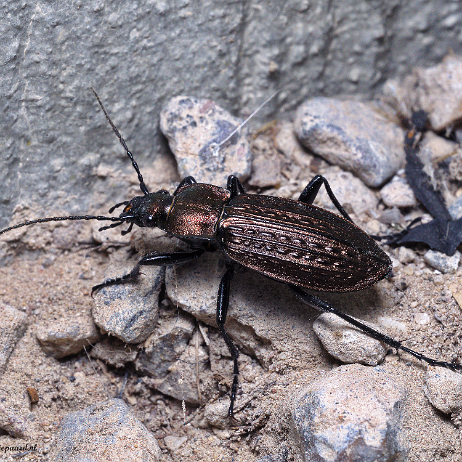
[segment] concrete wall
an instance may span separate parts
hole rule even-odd
[[[87,211],[97,196],[98,205],[126,198],[116,183],[97,177],[97,165],[122,166],[127,173],[133,174],[124,153],[104,118],[89,88],[95,87],[143,168],[167,151],[158,131],[159,109],[170,97],[180,94],[211,98],[237,115],[246,115],[278,88],[282,92],[260,113],[260,118],[281,117],[309,96],[353,95],[370,98],[387,78],[407,74],[415,65],[428,66],[438,62],[449,52],[462,53],[462,12],[459,0],[408,0],[347,0],[343,1],[301,0],[276,1],[188,0],[117,0],[3,1],[0,5],[1,46],[0,53],[0,134],[0,226],[6,226],[17,204],[40,204],[44,214],[52,208],[74,213]]]

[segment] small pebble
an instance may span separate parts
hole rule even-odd
[[[185,436],[181,437],[175,436],[169,435],[171,436],[167,436],[164,438],[164,442],[167,448],[173,453],[174,453],[189,439]]]
[[[404,179],[398,177],[383,187],[380,191],[380,195],[384,203],[389,207],[396,207],[400,208],[411,207],[415,206],[417,203],[414,193],[411,188]]]
[[[313,156],[309,154],[304,150],[296,136],[293,123],[286,121],[282,121],[278,126],[278,132],[275,137],[275,142],[277,149],[283,153],[294,164],[300,167],[304,170],[309,168]]]
[[[428,313],[424,312],[414,313],[414,319],[415,323],[422,325],[425,325],[429,323],[431,319]]]
[[[378,204],[378,200],[374,193],[368,188],[364,184],[361,180],[356,177],[351,173],[342,171],[337,168],[333,168],[326,171],[324,175],[328,181],[337,199],[344,208],[352,210],[356,215],[360,215],[369,210],[376,210]],[[323,186],[316,199],[316,203],[320,202],[322,207],[333,211],[338,212],[328,195]]]
[[[398,250],[398,260],[403,264],[407,264],[411,263],[415,261],[416,257],[415,253],[411,249],[401,246]]]
[[[164,377],[158,380],[154,379],[149,385],[164,394],[185,402],[195,405],[201,404],[201,398],[200,381],[208,383],[212,381],[212,375],[207,365],[209,359],[208,354],[204,348],[200,347],[196,350],[195,345],[189,345],[183,352],[176,362],[169,368],[168,374]]]
[[[453,141],[450,141],[438,135],[431,131],[427,131],[425,134],[420,146],[420,157],[424,164],[429,163],[438,163],[460,152],[459,144]]]
[[[208,424],[213,427],[221,429],[225,429],[228,428],[228,421],[229,399],[223,399],[216,402],[206,404],[204,411],[204,416]]]
[[[357,363],[374,366],[380,363],[385,358],[386,350],[378,340],[374,339],[337,316],[331,313],[323,313],[314,321],[313,326],[315,332],[323,345],[330,354],[341,362],[349,364],[353,363]]]
[[[1,401],[0,402],[0,429],[3,430],[13,437],[23,437],[27,434],[28,427],[26,419],[21,415],[11,406],[11,407]]]
[[[396,207],[392,207],[394,208],[384,210],[380,215],[378,218],[379,222],[385,224],[392,224],[399,223],[403,220],[403,216],[399,209]]]
[[[449,212],[453,220],[456,220],[462,217],[462,194],[448,209]]]
[[[424,259],[426,263],[439,271],[444,274],[450,273],[454,273],[457,269],[459,265],[461,255],[459,251],[456,251],[454,255],[450,256],[440,252],[432,250],[428,250],[424,255]]]
[[[138,352],[138,349],[132,345],[129,345],[114,337],[109,337],[95,344],[90,353],[90,356],[103,360],[106,363],[119,368],[124,366],[128,362],[133,362],[137,356]]]
[[[186,348],[195,328],[195,324],[191,318],[181,312],[176,316],[167,320],[161,319],[157,326],[155,331],[146,341],[144,347],[140,352],[135,364],[138,371],[155,379],[160,379],[165,377]]]
[[[433,406],[442,412],[448,414],[458,412],[462,409],[462,374],[450,370],[446,368],[429,366],[426,373],[425,382],[426,386],[424,390],[427,397]]]
[[[256,188],[265,188],[277,186],[281,183],[281,162],[279,156],[268,147],[273,146],[267,140],[263,139],[259,142],[258,137],[252,144],[254,155],[252,166],[252,175],[248,182],[249,185]]]
[[[58,359],[75,354],[90,346],[102,337],[89,312],[87,315],[75,316],[65,319],[53,320],[48,324],[39,323],[35,329],[35,334],[43,351],[47,354]]]

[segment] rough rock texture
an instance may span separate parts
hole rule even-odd
[[[462,408],[462,378],[460,374],[447,369],[436,367],[429,367],[426,375],[425,382],[426,384],[425,393],[432,405],[444,413],[450,413],[459,412]]]
[[[333,168],[328,170],[324,176],[328,181],[331,186],[335,185],[335,195],[342,206],[346,209],[348,213],[352,212],[359,215],[369,210],[375,210],[378,202],[377,198],[370,189],[365,186],[363,182],[353,175],[352,173],[343,171],[336,168]],[[315,204],[322,206],[324,208],[337,213],[338,211],[326,191],[322,186],[316,199]]]
[[[369,186],[377,187],[393,176],[404,163],[403,132],[397,125],[391,122],[376,110],[371,104],[352,101],[342,101],[332,98],[310,98],[297,109],[294,123],[296,132],[303,145],[332,164],[341,166],[345,170],[351,171]]]
[[[127,343],[139,343],[147,339],[154,329],[158,313],[158,300],[162,285],[165,271],[162,267],[148,266],[143,268],[141,273],[135,281],[117,285],[112,285],[102,288],[94,295],[95,305],[93,312],[93,318],[95,322],[104,332],[117,337]],[[133,260],[122,265],[109,267],[105,279],[121,276],[130,272],[137,260]]]
[[[243,121],[233,116],[211,100],[199,99],[186,96],[178,96],[170,100],[162,109],[160,116],[160,128],[169,141],[170,148],[174,154],[181,177],[192,176],[200,183],[224,184],[228,175],[235,175],[243,181],[248,177],[250,173],[252,154],[246,136],[249,130],[247,125],[237,130]]]
[[[442,63],[431,68],[425,69],[419,68],[414,72],[417,80],[417,101],[418,107],[429,113],[429,119],[432,127],[435,131],[442,130],[446,127],[459,121],[462,117],[462,57],[447,56]]]
[[[330,313],[323,313],[313,322],[313,328],[323,345],[330,354],[343,363],[358,363],[368,365],[377,365],[384,359],[386,352],[385,348],[379,341],[374,339],[335,315]],[[379,330],[377,326],[369,326]]]
[[[410,187],[404,179],[399,177],[395,177],[394,179],[381,189],[380,194],[383,201],[388,207],[411,207],[416,205],[417,203],[414,193]]]
[[[392,376],[381,367],[371,368],[355,365],[350,366],[342,366],[326,374],[298,393],[293,412],[293,424],[299,440],[303,460],[325,462],[355,461],[370,462],[396,460],[405,461],[405,448],[399,438],[399,431],[402,424],[402,412],[401,407],[405,405],[406,390],[394,381]],[[356,393],[358,384],[361,389],[361,394]]]
[[[24,313],[11,306],[1,304],[0,309],[0,317],[1,321],[0,330],[0,377],[6,367],[10,356],[14,349],[16,344],[24,333],[27,327],[27,315]]]
[[[310,95],[372,94],[387,77],[406,74],[416,65],[436,64],[451,50],[457,54],[462,50],[459,0],[432,2],[427,0],[336,2],[292,0],[274,7],[274,2],[255,0],[247,2],[212,1],[190,2],[181,0],[134,3],[128,0],[83,2],[64,0],[58,9],[44,0],[32,3],[2,2],[0,16],[5,19],[2,37],[0,89],[1,131],[3,139],[3,155],[0,164],[0,227],[8,222],[17,204],[40,205],[39,212],[53,204],[69,212],[86,211],[91,204],[102,205],[111,196],[117,202],[124,194],[120,175],[111,178],[110,169],[123,160],[126,174],[134,176],[123,151],[105,120],[89,88],[95,87],[141,165],[157,166],[162,143],[157,129],[160,109],[167,98],[180,94],[189,94],[201,98],[210,98],[233,113],[248,114],[278,88],[282,91],[261,113],[262,117],[295,108]]]
[[[462,57],[450,53],[440,63],[432,67],[425,66],[415,68],[411,74],[402,79],[390,79],[383,88],[383,98],[389,104],[404,118],[409,118],[414,111],[422,109],[428,113],[429,123],[434,132],[450,128],[461,120],[462,116],[461,96],[462,82]]]
[[[64,417],[53,453],[55,461],[68,461],[72,460],[81,462],[88,461],[107,460],[133,462],[142,460],[148,462],[159,462],[161,452],[156,440],[146,428],[131,412],[126,403],[118,399],[113,399],[93,405],[79,411],[71,413]]]
[[[58,359],[80,352],[85,347],[91,347],[92,344],[100,339],[101,335],[90,314],[91,313],[87,313],[81,316],[68,319],[62,319],[58,322],[54,321],[48,325],[39,324],[36,328],[36,336],[44,352]]]
[[[97,343],[91,351],[90,356],[100,359],[111,365],[118,367],[122,367],[127,363],[135,360],[138,352],[136,347],[125,343],[114,337],[109,337]]]

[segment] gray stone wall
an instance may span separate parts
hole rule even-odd
[[[3,0],[0,5],[1,46],[0,53],[0,133],[0,226],[7,225],[16,205],[41,204],[44,214],[52,208],[74,213],[86,212],[97,198],[95,207],[126,198],[119,184],[97,176],[97,165],[121,166],[128,174],[133,174],[122,150],[99,109],[89,87],[94,86],[142,166],[150,165],[157,156],[167,155],[165,143],[158,133],[159,110],[169,98],[181,94],[210,98],[237,115],[246,115],[277,89],[282,90],[260,114],[260,118],[281,117],[295,108],[308,97],[348,95],[371,98],[387,78],[406,74],[415,66],[427,66],[437,63],[449,52],[462,53],[462,14],[459,0],[413,0],[407,1],[352,0],[328,2],[320,0],[259,1],[151,0],[142,2],[121,0],[9,2]]]

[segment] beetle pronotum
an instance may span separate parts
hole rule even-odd
[[[0,234],[25,226],[52,221],[73,220],[103,220],[115,222],[99,230],[116,227],[128,222],[129,226],[122,234],[130,232],[135,224],[140,227],[157,227],[189,244],[190,250],[162,254],[155,252],[143,256],[129,274],[107,280],[92,288],[92,293],[106,286],[135,280],[144,265],[164,266],[183,263],[198,257],[206,251],[221,250],[227,258],[226,271],[219,284],[216,315],[217,325],[233,359],[234,373],[228,414],[232,417],[238,382],[238,350],[225,328],[229,303],[230,285],[234,272],[234,266],[239,264],[255,270],[264,275],[287,284],[303,302],[321,311],[333,313],[378,340],[396,349],[400,349],[431,365],[444,367],[454,370],[462,370],[462,365],[435,360],[406,347],[396,340],[362,323],[315,296],[306,293],[304,289],[334,292],[346,292],[364,289],[373,285],[391,272],[391,261],[370,236],[357,227],[335,197],[326,179],[318,175],[307,185],[296,201],[277,197],[246,194],[240,180],[232,175],[228,177],[226,189],[212,185],[197,183],[193,177],[184,177],[172,195],[163,189],[154,193],[149,192],[138,166],[124,140],[110,118],[96,92],[94,93],[107,119],[131,161],[138,178],[142,195],[115,205],[108,212],[124,205],[123,212],[117,217],[94,216],[90,215],[43,218],[29,221],[1,230]],[[312,205],[319,190],[322,184],[341,216]]]

